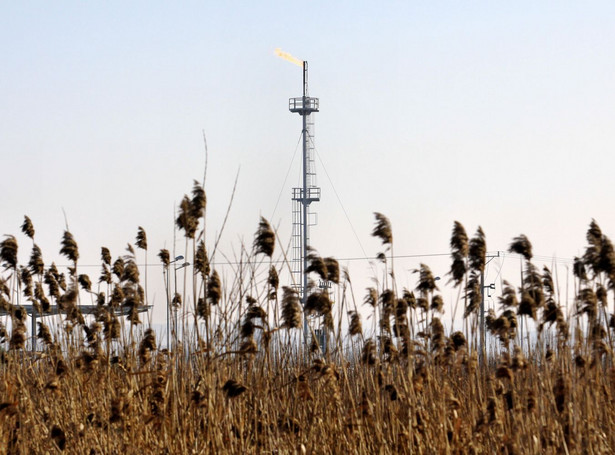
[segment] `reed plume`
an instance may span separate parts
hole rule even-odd
[[[37,337],[42,340],[45,344],[46,346],[50,346],[53,344],[53,340],[50,332],[48,327],[42,322],[38,322],[38,330]]]
[[[316,273],[321,279],[326,280],[327,278],[327,271],[326,266],[324,260],[320,257],[315,249],[309,247],[307,257],[308,265],[304,273]]]
[[[464,312],[464,318],[466,318],[473,314],[478,314],[482,300],[482,292],[480,284],[480,276],[475,272],[477,271],[472,271],[469,278],[467,283],[465,295],[466,305]]]
[[[459,331],[455,331],[457,332],[452,333],[450,337],[451,341],[453,344],[455,351],[458,351],[463,348],[467,346],[467,343],[465,335],[461,332]]]
[[[270,289],[269,290],[268,298],[271,300],[277,299],[277,290],[279,286],[279,277],[275,266],[271,265],[269,269],[268,277],[267,279],[267,283]]]
[[[210,304],[216,306],[220,301],[222,295],[221,282],[218,273],[214,269],[209,278],[207,286],[207,297]]]
[[[202,297],[198,299],[197,304],[197,316],[200,318],[205,319],[209,318],[210,314],[211,314],[210,307],[210,306],[206,299]]]
[[[40,248],[34,243],[32,251],[28,265],[30,268],[30,270],[33,274],[41,276],[44,274],[44,263],[42,257],[42,252]]]
[[[60,254],[66,256],[71,262],[76,263],[79,258],[79,253],[77,244],[72,234],[68,231],[64,231],[63,238],[61,244]]]
[[[600,273],[600,267],[603,236],[600,228],[596,221],[592,219],[586,235],[586,239],[589,244],[583,257],[584,263],[594,272],[594,276]]]
[[[195,212],[193,208],[191,200],[185,195],[180,204],[179,213],[176,219],[176,224],[177,228],[184,231],[186,238],[194,239],[198,226],[198,219],[194,215]]]
[[[102,248],[101,246],[101,260],[104,262],[102,263],[110,266],[111,265],[112,257],[109,249],[108,248],[103,246]]]
[[[60,287],[55,275],[53,272],[53,268],[56,268],[52,262],[52,267],[47,271],[45,272],[44,277],[44,282],[48,287],[49,295],[58,300],[60,296]]]
[[[50,303],[48,299],[45,295],[42,284],[39,280],[35,284],[34,292],[34,296],[40,305],[43,312],[48,312],[50,307]]]
[[[148,328],[145,332],[143,337],[139,345],[138,355],[141,362],[144,365],[150,362],[151,358],[151,353],[156,350],[156,341],[154,329]]]
[[[434,317],[430,323],[431,339],[431,345],[432,351],[439,352],[443,350],[445,346],[445,342],[444,327],[441,321],[438,317]]]
[[[24,221],[21,227],[22,232],[27,236],[32,239],[34,238],[35,232],[31,219],[27,216],[24,216]]]
[[[112,275],[110,270],[107,265],[103,263],[100,276],[99,279],[99,283],[106,282],[104,283],[111,284],[112,280]]]
[[[416,288],[417,291],[424,295],[430,294],[431,293],[438,289],[435,278],[432,273],[430,268],[425,264],[421,263],[418,269],[414,269],[412,273],[418,273],[419,277],[418,282]]]
[[[18,280],[22,283],[23,287],[22,291],[25,296],[29,298],[33,297],[32,281],[32,277],[30,271],[27,267],[22,266],[19,270]]]
[[[11,235],[7,235],[4,241],[0,242],[0,259],[6,267],[16,269],[17,265],[17,258],[18,246],[17,241],[15,237]]]
[[[168,250],[166,249],[161,249],[158,255],[161,261],[161,262],[165,268],[168,268],[170,264],[170,254]]]
[[[337,260],[331,257],[325,257],[323,260],[325,268],[327,274],[325,279],[336,284],[339,284],[340,277],[340,273],[339,264]]]
[[[127,243],[127,245],[126,249],[130,254],[131,257],[134,257],[136,254],[134,249],[130,243]]]
[[[265,218],[261,216],[258,229],[255,235],[253,244],[256,254],[264,254],[269,257],[271,257],[274,251],[275,245],[275,234],[268,222]]]
[[[484,270],[486,262],[486,254],[487,250],[486,243],[486,237],[481,227],[479,226],[474,237],[470,241],[468,255],[470,268],[475,271],[482,273]]]
[[[191,212],[192,217],[198,220],[199,218],[203,217],[205,212],[207,201],[206,195],[204,190],[200,183],[194,180],[193,184],[191,204]]]
[[[508,309],[517,307],[519,303],[518,302],[517,295],[515,289],[508,281],[504,280],[502,290],[502,295],[498,299],[503,309]]]
[[[194,267],[196,272],[200,274],[202,279],[204,279],[209,275],[210,271],[210,265],[206,250],[204,241],[202,239],[198,244],[197,249],[195,255],[195,262]],[[167,261],[169,260],[167,251]]]
[[[125,263],[121,275],[121,280],[128,282],[132,284],[138,284],[139,282],[140,275],[138,267],[133,258],[129,258]]]
[[[283,323],[282,326],[289,329],[295,328],[299,328],[301,324],[301,315],[302,311],[298,295],[295,289],[287,286],[282,287],[283,292],[282,297],[282,319]]]
[[[319,292],[315,292],[309,295],[306,301],[304,309],[306,314],[317,313],[322,316],[323,316],[330,312],[332,308],[332,303],[326,290]]]
[[[362,327],[360,314],[356,311],[351,311],[353,312],[349,312],[350,317],[349,332],[350,335],[353,336],[362,334]]]
[[[460,286],[467,271],[467,259],[469,252],[469,242],[467,234],[463,225],[459,222],[455,220],[450,242],[452,260],[453,260],[449,274],[451,277],[450,281],[454,282],[454,286]]]
[[[136,242],[135,245],[139,248],[145,250],[147,250],[147,238],[145,230],[140,226],[139,225],[136,238]]]
[[[382,244],[392,244],[393,238],[392,234],[392,230],[390,222],[387,217],[380,213],[374,211],[374,215],[376,219],[376,224],[374,227],[371,235],[379,238],[382,242]]]
[[[495,336],[497,336],[503,346],[508,346],[509,341],[516,336],[517,320],[515,313],[511,310],[506,310],[498,317],[496,317],[492,309],[489,309],[485,321],[487,329]]]
[[[364,304],[368,304],[372,307],[374,308],[377,306],[378,300],[378,294],[375,288],[371,287],[366,289],[367,293],[365,297],[364,298]]]
[[[430,309],[437,312],[441,313],[443,312],[444,302],[442,296],[438,295],[434,295],[431,302]]]
[[[408,290],[409,289],[404,289],[403,292],[402,297],[408,307],[412,309],[416,309],[416,298],[413,292]]]
[[[525,235],[521,234],[520,236],[514,238],[512,242],[509,247],[509,252],[518,254],[523,256],[527,262],[532,259],[532,246],[530,241]]]
[[[91,292],[91,281],[88,275],[84,274],[80,274],[78,277],[78,281],[81,286],[85,291],[90,292]]]
[[[588,279],[586,268],[584,261],[580,258],[575,256],[573,260],[573,275],[577,278],[582,281],[587,281]]]
[[[230,379],[226,381],[222,389],[227,397],[228,398],[233,398],[237,397],[246,391],[247,389],[245,386],[234,380]]]
[[[521,290],[521,300],[519,306],[518,314],[521,315],[526,314],[536,321],[537,315],[537,310],[543,307],[545,302],[543,288],[542,278],[535,265],[528,261],[527,260],[524,276],[524,281]]]
[[[125,262],[123,258],[119,256],[113,264],[112,269],[112,273],[120,280],[122,280],[123,274],[124,274]]]

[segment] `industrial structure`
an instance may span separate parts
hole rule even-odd
[[[320,188],[316,186],[316,181],[313,134],[314,124],[312,114],[319,111],[319,99],[308,96],[308,63],[303,61],[303,97],[289,98],[289,110],[294,113],[298,113],[302,118],[302,186],[293,188],[292,193],[293,206],[292,211],[292,266],[293,282],[301,297],[304,306],[308,295],[308,275],[306,271],[308,266],[307,259],[310,242],[310,226],[316,224],[316,214],[310,210],[311,204],[320,200]],[[308,340],[308,333],[307,318],[304,318],[304,331],[305,339]]]
[[[44,317],[65,314],[70,310],[57,305],[51,305],[47,311],[39,312],[34,305],[29,304],[18,306],[23,309],[31,319],[31,343],[30,348],[32,352],[37,351],[37,332],[36,327],[37,319]],[[82,315],[95,315],[101,310],[101,306],[97,305],[76,305]],[[129,316],[131,308],[123,305],[112,310],[115,315]],[[136,312],[140,313],[146,312],[153,307],[150,305],[145,305],[138,308]],[[0,316],[10,315],[12,310],[0,309]]]
[[[292,282],[301,299],[302,307],[306,303],[309,291],[307,270],[308,266],[308,255],[310,244],[310,227],[316,224],[317,220],[316,215],[310,208],[312,203],[320,200],[321,189],[317,185],[315,167],[314,128],[313,114],[319,111],[319,98],[309,97],[308,84],[308,62],[297,59],[288,54],[277,49],[275,54],[301,67],[303,76],[303,96],[289,99],[289,108],[290,112],[299,114],[302,119],[302,173],[301,186],[292,189],[292,234],[291,245],[292,251],[291,260]],[[309,331],[307,317],[304,317],[304,339],[306,343],[309,338]]]

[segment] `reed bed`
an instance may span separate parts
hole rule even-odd
[[[471,237],[459,221],[452,228],[450,284],[459,288],[458,302],[444,302],[428,264],[417,266],[415,289],[398,289],[395,275],[392,226],[386,216],[376,213],[373,235],[382,241],[383,250],[378,256],[383,278],[357,302],[350,278],[334,259],[310,250],[310,275],[333,283],[333,291],[314,289],[302,308],[294,287],[280,284],[289,267],[283,251],[276,256],[277,235],[265,218],[259,221],[252,247],[242,246],[238,265],[231,276],[221,276],[211,265],[206,246],[204,219],[207,197],[196,181],[191,194],[183,197],[175,225],[186,236],[184,256],[190,260],[188,280],[165,289],[173,312],[177,308],[182,316],[172,326],[173,341],[165,344],[143,318],[147,284],[136,257],[148,251],[146,231],[139,226],[135,243],[114,260],[108,248],[101,248],[101,273],[97,280],[79,272],[79,246],[70,232],[63,233],[60,252],[71,265],[64,272],[44,263],[31,220],[25,216],[21,231],[33,244],[29,260],[21,264],[17,237],[9,235],[0,243],[0,307],[8,313],[0,329],[0,452],[107,454],[140,453],[413,454],[603,454],[615,452],[615,370],[612,359],[614,327],[615,251],[594,220],[589,226],[585,254],[574,261],[576,303],[570,315],[565,312],[550,270],[533,265],[532,244],[523,234],[511,240],[510,251],[522,255],[524,263],[519,286],[506,283],[500,297],[500,311],[486,314],[488,348],[482,353],[479,336],[481,280],[486,260],[486,236],[480,227]],[[466,329],[457,332],[444,326],[440,316],[445,305],[462,306]],[[39,319],[37,351],[28,350],[26,303],[47,316]],[[176,264],[165,249],[158,251],[165,285]],[[322,326],[323,333],[311,331],[308,344],[301,341],[304,317]],[[96,315],[86,316],[80,311],[82,301],[96,302]],[[366,312],[372,312],[373,327],[363,327]]]

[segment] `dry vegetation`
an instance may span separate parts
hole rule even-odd
[[[532,247],[525,235],[514,238],[509,250],[525,257],[520,287],[507,284],[501,293],[499,313],[486,315],[491,351],[484,362],[479,362],[477,321],[481,298],[480,277],[485,267],[486,239],[480,227],[471,239],[456,221],[451,238],[452,263],[449,278],[459,289],[464,310],[468,331],[450,333],[439,319],[444,303],[428,265],[418,266],[416,289],[397,289],[394,270],[392,229],[387,218],[377,213],[373,235],[381,240],[384,251],[378,255],[385,279],[366,291],[363,308],[371,311],[378,326],[365,330],[349,279],[333,258],[323,258],[311,250],[309,273],[335,283],[333,294],[316,290],[306,302],[305,313],[325,327],[329,343],[324,353],[314,341],[306,350],[299,342],[304,314],[294,289],[280,285],[278,274],[287,272],[287,260],[275,261],[276,235],[266,220],[261,218],[252,248],[242,248],[240,264],[224,281],[212,267],[205,246],[203,219],[207,198],[196,182],[191,195],[183,198],[175,225],[185,234],[185,254],[192,264],[187,282],[166,289],[171,304],[184,310],[172,349],[166,350],[138,311],[146,302],[146,282],[137,264],[137,256],[148,252],[146,233],[139,227],[135,245],[114,261],[107,247],[101,250],[102,270],[97,284],[79,270],[79,249],[70,231],[63,235],[60,252],[71,265],[64,271],[44,263],[31,221],[26,217],[21,230],[34,244],[28,263],[19,263],[17,238],[7,235],[0,244],[0,306],[9,313],[0,329],[0,453],[138,453],[451,453],[513,454],[612,453],[615,449],[615,375],[612,338],[615,319],[609,309],[615,286],[615,251],[594,221],[589,226],[585,256],[575,260],[575,309],[567,315],[549,269],[539,270],[532,261]],[[42,314],[57,305],[63,312],[38,319],[39,351],[29,353],[25,311],[18,303],[32,305]],[[168,250],[159,251],[165,284],[176,267]],[[521,349],[521,320],[538,334]],[[92,300],[98,307],[95,316],[83,316],[79,306]],[[129,315],[117,316],[122,307]]]

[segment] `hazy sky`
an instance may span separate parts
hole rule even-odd
[[[208,246],[221,226],[239,167],[241,175],[221,246],[231,258],[242,240],[249,246],[261,215],[270,219],[287,239],[290,231],[290,195],[299,178],[299,160],[295,158],[288,181],[284,183],[300,134],[300,116],[288,112],[288,98],[301,95],[301,69],[273,55],[277,46],[310,63],[310,95],[320,98],[321,113],[316,114],[317,171],[323,199],[315,206],[320,223],[312,231],[313,244],[322,255],[344,258],[375,255],[382,248],[370,235],[374,210],[388,215],[393,225],[397,255],[446,254],[453,220],[460,220],[471,234],[480,223],[486,233],[489,251],[506,250],[512,237],[524,232],[533,243],[536,255],[570,258],[583,252],[586,227],[594,217],[608,236],[615,236],[612,175],[615,169],[615,3],[563,1],[537,2],[178,2],[5,2],[0,3],[0,154],[0,234],[18,234],[25,213],[33,220],[46,261],[56,259],[64,224],[63,208],[81,251],[83,265],[97,265],[87,272],[97,279],[100,245],[108,246],[114,256],[123,254],[126,242],[133,242],[139,225],[148,232],[151,263],[160,248],[173,248],[173,208],[202,176],[204,163],[203,130],[209,147],[208,194]],[[414,278],[408,271],[422,261],[434,265],[435,274],[446,274],[448,261],[419,258],[398,261],[401,283],[412,287]],[[362,280],[370,274],[367,261],[340,261]],[[28,260],[30,244],[20,233],[21,260]],[[354,281],[359,294],[371,283]],[[154,303],[162,306],[164,297],[159,290]],[[363,246],[357,243],[345,210]]]

